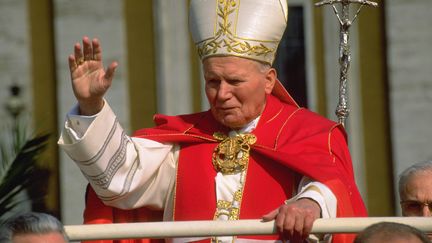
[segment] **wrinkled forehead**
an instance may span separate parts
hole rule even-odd
[[[241,57],[229,56],[215,56],[209,57],[204,59],[202,63],[203,63],[203,68],[205,73],[210,71],[214,71],[216,70],[220,71],[233,72],[238,72],[255,70],[260,68],[260,62],[253,60]]]
[[[407,184],[413,182],[423,182],[425,183],[432,182],[432,169],[426,169],[424,170],[418,170],[414,172],[411,173],[407,179]]]
[[[426,171],[417,171],[409,175],[402,191],[402,197],[416,197],[420,195],[425,198],[421,199],[424,200],[426,199],[432,201],[432,171],[428,170],[424,170]],[[404,198],[402,199],[406,199],[408,198]],[[409,198],[412,199],[414,198]]]

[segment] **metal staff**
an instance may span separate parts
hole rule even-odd
[[[353,22],[355,21],[363,6],[369,6],[376,7],[379,5],[373,1],[361,0],[324,0],[315,4],[315,6],[331,5],[335,13],[340,25],[340,34],[339,57],[340,70],[339,97],[339,102],[335,112],[338,118],[339,123],[345,126],[345,121],[348,116],[350,111],[348,107],[347,87],[348,73],[349,68],[351,59],[351,55],[349,43],[349,29]],[[358,7],[357,11],[352,20],[350,20],[349,12],[351,3],[360,4],[360,7]],[[341,12],[336,8],[335,4],[341,4]]]

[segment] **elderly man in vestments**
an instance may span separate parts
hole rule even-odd
[[[152,220],[158,215],[151,210],[163,211],[163,221],[260,219],[267,221],[274,220],[280,235],[200,238],[177,238],[168,240],[174,242],[274,242],[286,240],[301,242],[308,237],[315,219],[319,218],[365,216],[366,211],[355,184],[350,156],[343,127],[308,110],[298,106],[278,80],[275,69],[271,67],[280,40],[286,27],[288,6],[286,0],[192,0],[190,8],[190,29],[203,64],[206,96],[210,105],[210,110],[193,114],[175,116],[155,115],[154,120],[156,127],[139,130],[132,136],[126,135],[104,96],[111,84],[117,63],[113,62],[105,70],[102,63],[101,48],[98,40],[84,37],[82,45],[77,43],[69,60],[73,91],[78,103],[67,116],[59,144],[77,164],[90,184],[86,197],[85,223],[133,222]],[[341,242],[351,242],[352,235],[325,235],[314,237],[318,240]]]

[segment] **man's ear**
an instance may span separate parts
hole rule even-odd
[[[275,84],[277,77],[277,73],[276,69],[272,68],[269,68],[266,74],[265,79],[265,90],[266,94],[271,94],[272,91],[275,85]]]

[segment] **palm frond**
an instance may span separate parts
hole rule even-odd
[[[7,156],[3,150],[1,158],[6,160],[1,161],[2,163],[0,177],[0,215],[3,215],[22,202],[16,200],[16,196],[29,187],[32,183],[32,174],[35,170],[37,166],[36,161],[37,156],[42,152],[46,144],[49,135],[40,135],[26,141],[23,146],[15,147],[18,151],[12,162],[7,161]],[[14,145],[18,144],[22,141],[19,133],[14,135],[17,136]]]

